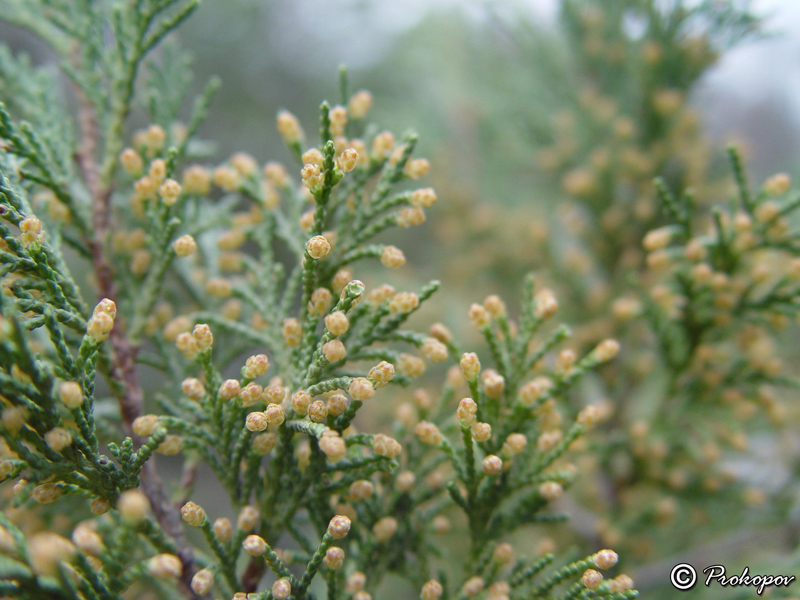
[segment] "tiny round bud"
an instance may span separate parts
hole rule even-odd
[[[443,587],[437,580],[430,580],[425,583],[421,591],[420,596],[422,600],[439,600],[443,593]]]
[[[60,565],[71,560],[75,552],[75,548],[69,540],[57,534],[49,532],[39,532],[31,536],[28,542],[28,554],[34,571],[40,575],[55,577],[59,575]]]
[[[359,154],[354,148],[346,148],[339,156],[337,159],[338,168],[343,172],[348,173],[354,170],[358,164]]]
[[[555,296],[551,290],[547,289],[543,289],[535,295],[535,303],[534,314],[537,319],[547,319],[554,315],[558,309],[558,303]]]
[[[120,155],[120,163],[125,171],[129,174],[135,177],[141,174],[143,167],[143,161],[138,152],[131,148],[125,148]]]
[[[542,497],[549,502],[553,502],[559,499],[563,494],[563,488],[559,483],[551,481],[542,483],[539,487],[539,492]]]
[[[341,416],[346,410],[348,405],[348,401],[347,397],[341,394],[336,394],[327,398],[327,406],[328,414],[332,416]]]
[[[263,354],[257,354],[249,357],[246,361],[245,367],[243,368],[242,373],[243,377],[250,379],[254,379],[266,373],[270,367],[269,358]]]
[[[231,400],[239,396],[241,389],[239,381],[230,379],[223,382],[220,387],[218,393],[221,400]]]
[[[219,518],[215,520],[212,528],[215,535],[218,540],[223,543],[226,543],[232,539],[233,533],[233,529],[231,521],[227,518]]]
[[[322,350],[324,356],[329,363],[335,363],[345,359],[347,355],[347,351],[343,343],[338,339],[334,339],[324,343]]]
[[[472,398],[463,398],[459,403],[456,413],[457,418],[462,427],[466,427],[476,422],[477,405]]]
[[[472,435],[474,440],[479,443],[488,441],[491,437],[492,429],[489,423],[476,422],[472,426]]]
[[[599,421],[602,415],[601,411],[596,406],[590,405],[581,410],[577,419],[578,423],[585,425],[587,427],[591,427]]]
[[[203,508],[194,502],[188,501],[181,509],[181,516],[183,521],[187,524],[194,527],[201,527],[206,521],[206,514]]]
[[[590,590],[594,590],[599,587],[603,580],[603,575],[599,571],[592,569],[588,569],[582,574],[581,582],[586,588]]]
[[[252,556],[261,556],[266,553],[268,547],[266,542],[260,535],[248,535],[242,543],[242,546],[245,551]]]
[[[303,132],[298,120],[292,113],[284,110],[279,112],[277,116],[277,130],[286,143],[291,144],[299,142],[303,135]]]
[[[283,386],[279,377],[271,379],[271,384],[264,389],[263,399],[269,403],[282,404],[288,396],[288,389]]]
[[[475,353],[464,353],[461,358],[460,363],[463,375],[469,382],[475,379],[480,371],[480,361]]]
[[[182,564],[180,558],[172,554],[159,554],[149,559],[147,563],[147,571],[155,577],[163,579],[175,579],[181,576],[182,572]]]
[[[133,421],[132,428],[135,435],[142,437],[149,437],[155,432],[158,427],[158,415],[144,415],[139,417],[138,417]]]
[[[185,193],[194,196],[201,196],[208,195],[211,190],[211,175],[207,169],[199,165],[192,165],[183,172],[182,179],[182,186]]]
[[[263,389],[261,385],[251,382],[239,391],[239,395],[243,407],[251,407],[261,401],[262,393]]]
[[[560,430],[555,430],[551,431],[547,431],[542,433],[537,440],[537,449],[545,452],[554,448],[563,438],[563,436]]]
[[[442,442],[443,438],[441,432],[435,424],[426,421],[422,421],[415,426],[415,433],[420,439],[424,443],[428,445],[437,446]]]
[[[449,532],[452,527],[450,522],[448,518],[440,515],[433,519],[432,524],[432,528],[434,532],[441,535]]]
[[[394,536],[398,527],[398,521],[393,517],[385,517],[376,522],[373,528],[373,532],[375,535],[378,542],[382,543],[386,542]]]
[[[282,333],[284,340],[288,346],[293,347],[299,345],[302,340],[302,328],[300,322],[294,318],[290,318],[283,321]]]
[[[48,504],[53,502],[61,496],[63,492],[61,486],[56,483],[45,483],[35,487],[31,495],[35,501],[41,504]],[[24,480],[20,480],[21,484]]]
[[[377,434],[374,436],[372,445],[374,453],[390,458],[394,458],[400,455],[402,448],[400,444],[394,439],[383,434]]]
[[[489,313],[481,304],[473,303],[470,308],[469,313],[469,318],[474,327],[478,329],[482,329],[488,326],[491,321]]]
[[[431,188],[421,188],[423,189],[418,189],[413,192],[411,200],[413,205],[425,208],[429,208],[436,202],[437,198],[435,191]]]
[[[363,401],[367,400],[373,397],[375,392],[373,385],[367,378],[361,377],[357,377],[352,379],[348,389],[349,394],[354,400]]]
[[[764,184],[764,189],[770,196],[779,196],[784,194],[791,188],[791,179],[786,173],[779,173],[774,175],[773,175],[766,180]]]
[[[73,439],[71,432],[67,429],[62,427],[56,427],[45,433],[44,437],[47,445],[55,452],[61,452],[70,446],[71,446]]]
[[[349,328],[349,320],[345,313],[341,311],[335,311],[325,317],[325,326],[331,334],[337,337],[346,333]]]
[[[616,565],[618,561],[618,557],[617,553],[609,549],[603,549],[595,554],[593,558],[593,562],[599,569],[606,570]]]
[[[73,410],[80,408],[83,404],[83,392],[80,384],[73,381],[65,381],[58,387],[59,398],[66,407]]]
[[[395,481],[395,486],[398,491],[405,493],[409,492],[414,487],[416,480],[414,473],[410,471],[403,471],[399,473]]]
[[[648,232],[645,236],[642,243],[643,247],[648,251],[651,252],[662,249],[668,246],[672,237],[672,228],[668,227],[664,227]]]
[[[501,543],[496,546],[493,552],[493,559],[501,565],[508,564],[514,560],[514,551],[512,546],[507,543]]]
[[[333,570],[337,570],[342,567],[345,556],[344,550],[335,546],[327,549],[326,554],[323,560],[324,565],[329,569]]]
[[[355,120],[359,120],[364,118],[370,110],[373,101],[371,92],[364,90],[360,90],[353,95],[348,101],[347,110],[350,116]]]
[[[285,419],[285,415],[284,410],[282,406],[278,404],[269,404],[264,412],[266,416],[268,423],[272,425],[279,425],[283,423]]]
[[[368,378],[372,380],[377,387],[384,387],[395,377],[395,366],[386,361],[382,361],[369,370]]]
[[[152,151],[157,151],[164,147],[167,137],[166,131],[160,126],[156,124],[152,124],[144,131],[141,139],[146,147]]]
[[[327,313],[333,301],[333,297],[331,291],[326,288],[316,288],[313,292],[310,300],[308,304],[308,312],[314,316],[321,317]]]
[[[755,210],[754,215],[757,221],[761,223],[768,223],[775,220],[779,216],[781,211],[779,206],[774,201],[768,201],[760,204]]]
[[[307,411],[309,419],[317,423],[323,423],[327,419],[328,413],[327,405],[321,399],[316,401],[312,402]]]
[[[163,442],[157,447],[157,452],[164,455],[174,455],[180,452],[183,445],[183,441],[178,435],[167,435]]]
[[[247,415],[245,425],[246,429],[252,432],[260,432],[266,430],[269,424],[267,416],[264,412],[252,412]]]
[[[306,251],[311,258],[316,260],[321,259],[328,255],[331,249],[331,243],[323,236],[320,235],[310,238],[306,244]]]
[[[574,351],[570,349],[563,350],[557,355],[555,363],[555,370],[560,373],[569,373],[576,363],[577,357]]]
[[[485,583],[482,577],[475,576],[467,580],[463,586],[461,590],[462,594],[470,598],[476,596],[484,589]]]
[[[505,379],[498,373],[492,369],[487,369],[482,375],[482,380],[487,396],[492,399],[499,399],[505,388]]]
[[[519,395],[522,406],[531,407],[548,394],[553,384],[549,378],[543,377],[538,377],[527,383],[520,389]]]
[[[378,160],[382,160],[388,157],[394,147],[395,143],[394,135],[390,132],[384,131],[375,136],[372,143],[372,155]]]
[[[381,263],[388,268],[398,268],[404,265],[406,261],[404,254],[400,249],[394,246],[385,246],[381,255]]]
[[[333,517],[329,523],[328,531],[334,539],[342,539],[348,535],[351,525],[351,520],[347,517],[342,515],[338,515]]]
[[[374,493],[374,486],[371,481],[362,479],[356,481],[351,484],[348,490],[348,499],[352,501],[361,501],[372,497]]]
[[[275,600],[286,600],[290,596],[292,591],[292,587],[290,581],[285,578],[281,578],[274,582],[272,589],[272,595]]]
[[[117,504],[117,508],[124,519],[133,522],[138,522],[144,519],[147,515],[150,505],[148,498],[141,492],[137,490],[128,490],[120,494]]]
[[[431,337],[426,339],[422,346],[420,348],[421,353],[432,362],[437,363],[445,361],[448,356],[448,350],[446,345],[433,337]]]
[[[182,191],[181,185],[177,181],[167,178],[161,185],[158,190],[164,205],[171,206],[176,203]]]
[[[194,239],[191,235],[185,235],[180,237],[173,242],[173,248],[177,256],[182,258],[190,255],[197,251],[197,245]]]
[[[114,321],[107,313],[100,313],[92,316],[87,324],[87,333],[93,337],[98,341],[102,341],[107,339],[109,333],[113,328]]]
[[[320,450],[324,453],[329,461],[334,462],[341,460],[347,455],[347,447],[345,441],[338,435],[334,432],[330,435],[323,435],[319,442],[318,442]]]
[[[594,351],[594,352],[599,361],[606,362],[612,360],[618,354],[620,346],[618,342],[614,339],[607,339],[598,344]]]
[[[194,341],[197,351],[201,352],[212,347],[213,341],[213,336],[208,324],[196,324],[192,332],[192,337]]]
[[[237,521],[237,528],[245,532],[249,532],[255,529],[260,522],[260,514],[257,508],[250,506],[244,506],[240,512]]]
[[[348,576],[346,582],[346,592],[353,594],[363,589],[366,583],[366,577],[363,572],[355,571]]]
[[[28,216],[21,220],[18,225],[21,232],[21,240],[24,246],[28,246],[35,241],[41,241],[42,237],[42,223],[36,216]]]
[[[254,436],[252,440],[252,446],[256,453],[263,456],[269,454],[277,445],[277,436],[273,433],[261,433],[261,434]]]
[[[515,434],[510,434],[506,440],[506,444],[511,454],[517,455],[521,454],[524,450],[527,444],[527,439],[525,435],[518,433],[513,433]]]
[[[416,309],[419,305],[419,298],[416,294],[408,292],[400,292],[391,298],[389,305],[390,310],[393,312],[399,312],[405,314],[409,313]]]
[[[166,175],[166,162],[162,159],[156,159],[151,162],[148,173],[151,180],[157,185],[161,183],[164,179]],[[153,128],[151,126],[151,131]]]
[[[322,153],[319,149],[315,148],[311,148],[304,152],[301,157],[301,161],[305,164],[313,165],[317,167],[322,168],[324,164],[324,157]]]
[[[72,536],[72,541],[81,552],[87,555],[96,556],[102,553],[105,548],[101,537],[87,523],[80,523],[74,530]]]
[[[400,355],[400,360],[398,361],[397,372],[410,378],[414,378],[422,376],[426,370],[426,366],[423,360],[415,356],[404,353]]]
[[[430,170],[430,164],[428,160],[423,158],[415,159],[408,162],[405,167],[404,172],[410,179],[415,180],[424,177]]]
[[[104,514],[110,510],[111,506],[110,502],[104,498],[94,498],[90,504],[90,510],[93,515],[100,515]]]
[[[258,169],[258,165],[252,156],[243,152],[237,152],[230,157],[230,163],[240,175],[247,177],[252,177]]]
[[[505,304],[499,296],[495,295],[490,295],[485,299],[483,304],[485,309],[489,312],[492,317],[498,318],[506,315],[507,310]]]
[[[608,583],[609,590],[615,593],[621,593],[633,589],[634,583],[632,579],[628,575],[622,574],[611,580]]]
[[[214,582],[214,572],[210,569],[203,569],[194,574],[191,583],[191,589],[198,595],[202,596],[210,592]]]
[[[195,401],[201,401],[205,394],[205,390],[201,381],[195,378],[187,378],[183,380],[181,387],[184,394],[188,398]]]
[[[306,415],[309,407],[312,401],[312,397],[304,390],[300,390],[292,396],[291,403],[292,409],[298,414],[302,416]]]
[[[485,474],[490,475],[497,475],[501,473],[503,468],[503,462],[501,458],[495,455],[488,455],[483,459],[482,464],[482,469]]]
[[[20,408],[15,406],[5,406],[2,411],[2,416],[0,417],[0,421],[6,429],[12,432],[16,432],[21,429],[25,422],[26,412]]]

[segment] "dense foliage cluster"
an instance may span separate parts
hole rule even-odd
[[[425,182],[432,165],[416,155],[417,134],[396,135],[373,122],[371,92],[351,90],[343,68],[335,103],[323,102],[312,121],[281,109],[275,122],[286,152],[276,161],[238,152],[221,161],[200,132],[219,82],[212,79],[188,107],[192,63],[171,34],[198,6],[195,0],[0,1],[3,20],[35,33],[48,47],[59,70],[35,65],[23,54],[0,47],[0,572],[0,598],[109,600],[118,598],[353,599],[412,597],[467,600],[634,598],[632,577],[612,571],[621,555],[626,570],[684,549],[739,521],[783,524],[793,508],[797,478],[762,487],[752,473],[732,471],[730,458],[747,451],[750,438],[796,425],[796,414],[783,398],[795,387],[791,351],[780,347],[800,308],[800,235],[795,226],[800,199],[786,174],[776,174],[754,189],[736,148],[720,154],[705,138],[687,98],[721,51],[758,30],[747,3],[562,0],[558,38],[522,21],[500,28],[530,71],[521,77],[517,64],[490,76],[481,64],[498,58],[485,54],[474,59],[475,94],[491,94],[496,151],[477,170],[518,170],[557,200],[551,209],[526,200],[507,213],[471,210],[460,180],[434,168],[436,191]],[[395,241],[426,222],[429,212],[440,243],[454,249],[441,266],[444,275],[468,273],[469,287],[447,290],[435,280],[416,288],[394,270],[411,267]],[[456,316],[421,325],[431,304],[439,316],[461,305],[472,330],[456,331]],[[797,452],[789,446],[774,460],[794,472]],[[519,92],[497,100],[497,82]],[[495,195],[519,193],[498,185]],[[431,250],[426,236],[416,253]]]

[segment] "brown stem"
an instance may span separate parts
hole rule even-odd
[[[114,277],[114,270],[105,253],[105,247],[111,225],[110,204],[113,188],[110,182],[105,188],[101,187],[96,152],[99,135],[94,107],[80,88],[76,86],[79,107],[78,120],[81,131],[81,147],[78,153],[78,161],[84,181],[92,196],[92,220],[94,235],[86,241],[89,247],[98,287],[98,300],[105,298],[118,301],[118,292]],[[156,468],[155,460],[151,460],[144,464],[141,474],[141,487],[150,501],[154,513],[162,529],[175,542],[182,565],[182,591],[187,598],[201,598],[190,589],[189,584],[197,570],[191,547],[186,537],[178,509],[170,502]],[[132,434],[132,423],[142,413],[143,397],[136,367],[136,359],[139,347],[131,343],[126,336],[124,323],[118,318],[110,334],[113,358],[110,376],[121,384],[121,392],[118,397],[125,433],[133,437],[136,447],[140,447],[143,440]]]
[[[259,583],[266,570],[266,562],[260,557],[253,557],[249,562],[242,576],[242,590],[246,593],[252,593],[257,591]]]
[[[197,463],[194,461],[188,461],[184,466],[180,482],[180,493],[177,501],[172,504],[178,509],[184,505],[189,499],[197,475],[198,467]]]

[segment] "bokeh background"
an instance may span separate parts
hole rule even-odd
[[[301,116],[306,124],[317,116],[313,108],[322,97],[337,98],[337,67],[347,64],[353,86],[370,89],[375,96],[376,119],[393,129],[411,126],[425,131],[421,148],[431,151],[439,146],[464,149],[462,141],[473,142],[478,132],[468,130],[462,113],[471,110],[490,116],[492,100],[502,107],[502,97],[513,90],[495,89],[496,99],[487,94],[488,82],[480,83],[481,69],[502,70],[529,78],[528,66],[514,59],[513,43],[503,36],[503,27],[513,20],[530,19],[547,28],[555,26],[558,0],[505,0],[499,3],[476,0],[344,0],[332,3],[315,0],[280,2],[265,0],[206,1],[182,30],[182,41],[196,56],[194,67],[198,82],[214,74],[222,75],[225,86],[218,96],[214,116],[205,129],[211,139],[218,140],[221,154],[245,149],[257,156],[273,156],[283,148],[272,124],[274,115],[280,107],[310,107]],[[748,146],[752,173],[759,178],[774,170],[791,170],[800,148],[800,4],[792,0],[757,0],[753,5],[765,18],[767,37],[744,44],[729,51],[703,79],[693,99],[709,135],[721,142],[735,140]],[[491,202],[510,202],[508,198],[485,198]],[[475,52],[482,54],[482,64],[474,64]],[[471,148],[489,155],[493,148]]]

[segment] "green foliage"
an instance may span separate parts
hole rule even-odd
[[[492,597],[633,598],[629,577],[600,582],[592,568],[613,568],[618,556],[609,549],[552,569],[553,556],[517,560],[506,538],[523,524],[559,522],[564,517],[546,510],[576,475],[562,460],[568,449],[600,416],[596,407],[586,407],[563,435],[555,401],[577,395],[577,382],[617,352],[611,339],[581,358],[562,350],[552,368],[542,362],[569,334],[564,326],[546,329],[557,305],[547,289],[535,295],[529,280],[518,325],[495,296],[470,311],[487,342],[496,370],[481,371],[477,354],[464,353],[442,325],[429,336],[403,329],[407,321],[439,288],[434,280],[414,294],[383,285],[368,291],[352,272],[366,258],[396,269],[406,261],[400,249],[377,241],[389,228],[419,225],[437,197],[431,188],[408,189],[407,183],[427,174],[428,161],[413,157],[417,136],[407,133],[400,142],[365,119],[372,99],[365,91],[349,96],[344,71],[340,83],[343,106],[320,105],[319,146],[310,149],[296,117],[282,110],[276,122],[301,175],[298,183],[279,162],[261,167],[250,155],[238,153],[212,169],[186,161],[206,156],[210,145],[196,138],[216,84],[213,80],[196,100],[185,126],[180,121],[189,81],[187,56],[172,42],[154,59],[147,56],[195,9],[196,2],[157,0],[132,2],[5,2],[5,19],[30,29],[50,45],[77,98],[76,115],[70,113],[57,77],[4,50],[0,58],[4,97],[0,109],[0,252],[3,292],[0,298],[1,463],[9,510],[0,523],[1,593],[21,598],[113,599],[146,591],[164,596],[206,597],[210,593],[261,598],[311,598],[326,586],[328,598],[365,597],[364,586],[376,593],[385,574],[400,574],[425,598],[471,597],[486,587]],[[451,373],[435,401],[419,389],[416,407],[405,403],[391,435],[358,432],[354,426],[381,387],[408,385],[425,371],[425,361],[401,348],[416,350],[432,362],[455,361],[472,396],[454,404],[462,376]],[[225,516],[212,521],[195,499],[204,493],[195,476],[201,462],[216,476],[239,515],[235,528]],[[468,553],[443,547],[436,539],[454,509],[463,511],[471,543]],[[177,487],[163,483],[156,469],[155,453],[182,456],[185,471]],[[152,123],[126,143],[128,119],[138,106]],[[463,563],[464,574],[449,584],[445,559]],[[52,512],[67,503],[75,509],[58,523]],[[200,536],[187,535],[184,527],[200,528]]]

